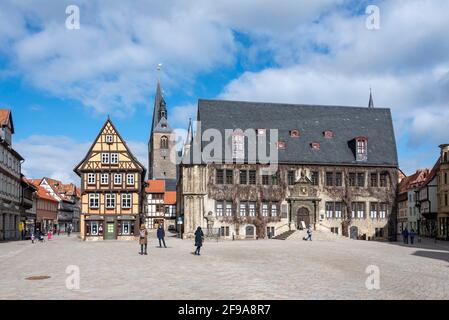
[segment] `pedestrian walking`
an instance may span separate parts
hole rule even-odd
[[[408,240],[409,232],[407,228],[405,228],[402,233],[403,237],[403,240],[404,244],[408,244]]]
[[[414,243],[415,232],[414,229],[411,229],[409,234],[410,238],[410,244],[413,245]]]
[[[52,232],[50,229],[47,234],[47,236],[48,240],[52,240]]]
[[[148,234],[148,232],[144,224],[142,224],[140,228],[139,235],[139,241],[141,249],[139,254],[142,255],[147,255]]]
[[[165,241],[165,231],[163,226],[162,224],[158,226],[157,233],[157,237],[159,241],[159,247],[162,248],[162,242],[164,246],[166,249],[167,247]]]
[[[68,237],[70,237],[71,231],[71,226],[68,226],[67,229],[67,233]]]
[[[312,229],[310,225],[309,224],[307,231],[307,238],[304,240],[308,241],[308,240],[312,241]]]
[[[35,238],[34,232],[31,233],[31,238],[32,244],[34,244]]]
[[[194,254],[196,255],[200,255],[200,251],[203,244],[204,238],[204,234],[201,228],[202,227],[198,227],[196,231],[195,232],[195,243],[196,249]]]

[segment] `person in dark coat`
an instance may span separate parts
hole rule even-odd
[[[404,244],[408,244],[408,239],[409,233],[407,228],[406,227],[403,231],[402,236],[403,234],[403,238]]]
[[[414,243],[415,232],[414,229],[411,229],[409,234],[410,238],[410,244],[413,245]]]
[[[142,224],[139,231],[139,243],[141,248],[140,255],[147,255],[147,250],[148,236],[148,232],[144,224]],[[144,250],[145,248],[145,252]]]
[[[167,247],[165,241],[165,231],[163,225],[159,225],[158,229],[157,230],[157,235],[159,242],[159,247],[162,248],[162,242],[164,246],[166,249]]]
[[[203,244],[204,238],[204,234],[201,228],[202,227],[198,227],[196,231],[195,232],[195,243],[196,249],[194,254],[196,255],[200,255],[200,251]]]

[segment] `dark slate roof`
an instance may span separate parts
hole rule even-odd
[[[165,190],[168,191],[176,191],[177,179],[166,179],[165,182]]]
[[[279,163],[336,164],[387,166],[398,167],[397,152],[394,131],[390,109],[380,108],[312,105],[302,105],[216,100],[206,100],[200,99],[198,103],[198,119],[201,123],[201,131],[203,132],[208,129],[216,129],[224,133],[224,129],[279,129],[279,140],[286,140],[286,150],[279,150]],[[354,138],[362,136],[368,138],[368,150],[367,161],[357,162],[355,158],[355,151],[352,145]],[[300,137],[296,138],[290,137],[291,129],[299,129]],[[333,131],[333,138],[329,139],[325,138],[323,133],[327,130]],[[312,142],[320,142],[320,150],[314,150],[310,147]],[[209,142],[202,142],[202,148]]]

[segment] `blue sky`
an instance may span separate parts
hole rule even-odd
[[[139,158],[146,162],[146,146],[151,122],[157,63],[163,63],[161,81],[169,108],[171,125],[176,128],[185,128],[189,117],[194,117],[197,98],[214,98],[278,102],[367,106],[369,87],[373,87],[375,105],[392,108],[401,169],[410,174],[417,168],[432,166],[438,155],[438,144],[449,142],[446,120],[449,116],[449,23],[445,15],[449,10],[449,1],[427,0],[367,1],[335,0],[298,1],[222,0],[212,1],[200,0],[136,1],[130,4],[114,0],[48,1],[45,7],[35,0],[5,0],[0,3],[0,107],[12,109],[16,128],[14,147],[27,158],[23,168],[29,177],[51,176],[65,180],[77,181],[71,169],[83,156],[109,114]],[[65,25],[67,5],[76,4],[80,10],[80,30],[68,30]],[[373,4],[379,7],[380,29],[370,31],[366,26],[366,7]]]

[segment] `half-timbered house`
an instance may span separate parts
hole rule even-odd
[[[83,240],[107,240],[114,239],[129,240],[134,239],[137,234],[141,218],[142,208],[142,192],[146,170],[132,153],[126,143],[117,130],[109,118],[101,130],[84,159],[76,167],[74,171],[81,177],[81,203],[80,232]]]

